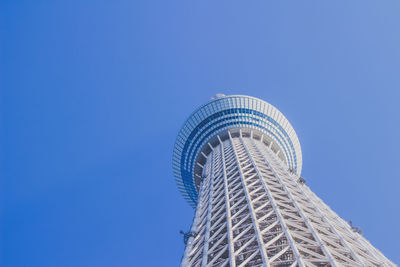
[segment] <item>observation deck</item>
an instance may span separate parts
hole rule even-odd
[[[279,110],[270,104],[260,99],[253,97],[241,95],[233,95],[229,96],[221,95],[218,95],[194,111],[185,122],[179,133],[175,143],[173,154],[173,170],[175,179],[178,187],[184,197],[192,207],[196,206],[198,195],[198,190],[202,179],[201,177],[202,165],[211,149],[219,144],[217,137],[219,135],[223,140],[228,131],[233,134],[238,133],[240,130],[252,137],[263,140],[264,144],[269,146],[278,156],[288,168],[292,169],[296,174],[300,176],[302,165],[302,156],[300,143],[296,134],[292,126],[289,122]]]

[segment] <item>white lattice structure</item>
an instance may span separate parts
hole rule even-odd
[[[182,260],[182,266],[396,266],[368,242],[365,238],[321,201],[304,183],[304,179],[300,177],[301,164],[300,145],[292,127],[279,111],[262,100],[245,96],[222,96],[201,107],[189,118],[179,135],[173,157],[179,168],[175,172],[178,184],[188,197],[189,203],[196,204],[196,211],[191,230],[191,235]],[[185,182],[187,175],[192,175],[192,179]],[[195,189],[197,194],[193,194],[190,185]],[[289,146],[285,147],[284,137]]]

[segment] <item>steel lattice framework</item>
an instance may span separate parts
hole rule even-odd
[[[196,199],[188,198],[189,203],[196,201],[196,210],[190,236],[182,261],[182,266],[396,266],[374,247],[350,225],[336,214],[313,193],[300,177],[301,161],[294,162],[294,158],[301,159],[301,155],[290,156],[290,152],[301,153],[297,138],[290,125],[280,112],[277,116],[282,116],[280,127],[271,123],[278,129],[290,132],[294,147],[286,153],[282,142],[277,141],[277,134],[256,125],[246,124],[240,125],[241,113],[249,114],[246,108],[253,110],[249,104],[245,102],[246,109],[239,105],[236,115],[226,111],[225,123],[231,120],[237,120],[210,135],[201,145],[192,164],[186,165],[189,157],[175,146],[175,152],[180,152],[181,176],[177,177],[179,186],[190,193],[193,186],[196,190]],[[184,182],[179,183],[179,178],[184,179],[189,171],[185,170],[185,166],[192,166],[192,187]],[[244,96],[222,96],[210,102],[236,103],[228,98],[248,98]],[[201,133],[203,127],[207,128],[206,124],[200,127],[192,123],[196,132]],[[257,116],[243,119],[260,123]],[[270,105],[260,99],[249,98],[265,105]],[[196,137],[185,141],[196,144]],[[220,105],[221,110],[227,110],[227,105]],[[209,119],[207,124],[216,124]],[[194,113],[206,108],[207,104]],[[265,113],[267,117],[272,117],[270,113]],[[203,111],[205,118],[210,117]],[[228,106],[228,110],[237,107]]]

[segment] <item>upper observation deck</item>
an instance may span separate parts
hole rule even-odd
[[[270,104],[260,99],[253,97],[241,95],[233,95],[229,96],[221,95],[215,95],[211,100],[194,111],[185,122],[179,133],[175,143],[173,154],[173,169],[175,178],[179,189],[191,206],[195,207],[198,195],[198,188],[201,181],[201,177],[197,172],[196,167],[198,162],[204,161],[204,154],[209,146],[208,143],[212,146],[216,136],[231,131],[236,131],[241,128],[244,132],[253,130],[265,138],[265,143],[273,147],[283,162],[299,176],[302,168],[302,158],[301,147],[297,135],[290,123],[279,110]]]

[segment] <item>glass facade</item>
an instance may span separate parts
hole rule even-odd
[[[199,153],[209,140],[219,132],[232,128],[250,128],[258,130],[271,137],[280,148],[283,153],[286,164],[298,174],[300,174],[302,165],[301,147],[294,129],[280,111],[265,101],[253,97],[237,95],[231,96],[224,96],[210,101],[195,111],[186,121],[180,131],[175,144],[173,156],[173,166],[174,174],[178,187],[185,198],[194,208],[197,202],[198,194],[194,180],[194,168],[196,159]]]

